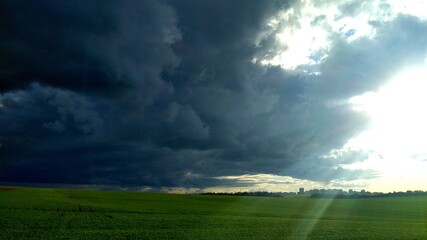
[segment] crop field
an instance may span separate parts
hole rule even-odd
[[[282,198],[266,197],[252,197],[181,195],[146,193],[48,189],[0,187],[0,239],[427,239],[427,197],[404,197],[361,199],[314,199],[306,197],[286,197]]]

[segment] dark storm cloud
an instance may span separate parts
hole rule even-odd
[[[10,181],[90,183],[94,181],[131,181],[124,175],[135,175],[140,169],[132,169],[134,160],[156,161],[149,153],[136,156],[140,148],[133,145],[142,145],[150,139],[150,133],[165,127],[173,130],[170,135],[181,134],[191,127],[189,138],[199,138],[208,135],[208,130],[200,121],[191,106],[175,104],[169,98],[174,91],[173,86],[161,79],[160,74],[166,68],[177,66],[179,59],[172,49],[171,44],[180,39],[180,33],[176,26],[177,19],[173,8],[158,1],[129,1],[125,2],[105,1],[18,1],[2,1],[1,6],[0,58],[2,63],[0,67],[1,99],[1,123],[0,140],[3,144],[1,163],[3,167],[0,173],[2,180]],[[168,119],[156,112],[167,112],[171,112]],[[147,172],[152,171],[149,165],[143,169]],[[157,124],[158,118],[162,118],[163,124]]]
[[[13,136],[20,133],[20,131],[28,127],[35,126],[35,128],[30,130],[38,130],[42,136],[48,130],[55,133],[72,132],[77,132],[88,135],[98,135],[102,134],[103,128],[103,120],[98,114],[92,101],[88,98],[70,91],[41,86],[38,84],[33,84],[26,90],[13,91],[0,95],[0,100],[2,103],[1,115],[2,123],[8,127],[3,130],[4,134]],[[26,136],[25,131],[21,135]]]
[[[339,164],[363,160],[357,155],[336,161],[319,157],[339,147],[366,126],[366,117],[355,112],[345,105],[329,105],[317,99],[327,100],[343,98],[376,86],[376,78],[386,73],[377,69],[384,54],[400,60],[419,58],[415,49],[410,58],[404,58],[398,44],[406,44],[425,24],[409,17],[401,17],[389,24],[381,27],[377,38],[361,40],[352,46],[341,41],[333,50],[330,57],[321,67],[325,75],[310,77],[278,68],[262,66],[252,62],[253,57],[274,47],[271,38],[261,38],[267,19],[289,5],[283,1],[93,1],[3,1],[1,5],[0,72],[0,157],[0,181],[84,184],[169,186],[202,187],[220,185],[217,176],[266,173],[326,181],[334,179],[350,179],[373,176],[340,168]],[[395,42],[388,41],[396,31],[404,31],[408,36]],[[372,58],[371,65],[363,64],[364,58]],[[361,78],[360,72],[368,73],[369,79]],[[393,43],[398,51],[387,52]],[[418,47],[426,46],[422,39],[417,41]],[[389,46],[380,46],[380,41],[385,41]],[[350,65],[354,70],[346,72]]]
[[[147,99],[169,87],[163,86],[158,77],[164,66],[175,66],[179,60],[168,45],[181,37],[175,26],[176,20],[173,9],[156,1],[128,1],[121,3],[114,1],[27,1],[2,1],[0,53],[1,65],[1,82],[0,89],[5,90],[22,87],[35,80],[51,85],[78,90],[97,92],[103,94],[118,94],[122,88],[138,86],[152,89],[145,94]]]

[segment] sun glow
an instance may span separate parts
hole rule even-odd
[[[354,97],[349,100],[355,111],[367,113],[371,120],[371,124],[369,130],[350,140],[346,147],[358,148],[374,152],[367,161],[347,165],[343,167],[354,169],[372,169],[378,171],[384,177],[388,177],[404,179],[410,179],[420,182],[421,179],[426,179],[425,174],[427,170],[427,146],[426,142],[427,132],[427,68],[418,68],[404,71],[396,76],[387,84],[376,92],[369,92],[359,96]]]

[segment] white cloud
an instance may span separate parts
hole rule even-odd
[[[427,12],[424,10],[427,9],[427,2],[424,0],[413,0],[409,1],[405,0],[388,0],[387,2],[389,3],[391,7],[394,14],[406,14],[416,16],[424,20],[427,19]]]
[[[311,66],[321,64],[323,59],[327,58],[330,50],[333,46],[335,37],[341,38],[349,42],[365,37],[370,38],[374,38],[376,34],[376,25],[393,20],[399,14],[407,14],[416,16],[426,20],[427,12],[423,11],[427,6],[426,1],[400,1],[396,0],[370,1],[317,1],[307,0],[296,3],[290,8],[274,16],[266,23],[267,27],[271,31],[266,31],[264,38],[269,34],[274,37],[276,45],[271,53],[256,58],[256,61],[263,65],[267,65],[280,66],[285,69],[291,70],[300,69],[306,72],[316,72],[317,69]]]
[[[365,161],[356,162],[341,165],[343,168],[353,170],[359,169],[376,171],[381,174],[379,178],[369,184],[374,188],[382,190],[386,189],[391,191],[390,182],[399,182],[398,186],[394,186],[394,190],[421,189],[420,183],[425,183],[427,179],[425,175],[427,171],[427,151],[425,147],[425,137],[427,133],[427,112],[424,105],[427,100],[425,93],[427,86],[424,77],[427,73],[427,66],[404,71],[396,76],[376,92],[369,92],[349,99],[349,103],[355,110],[369,115],[371,123],[368,129],[351,139],[340,151],[356,148],[372,152]]]
[[[308,190],[311,189],[323,189],[342,188],[346,190],[350,188],[357,189],[362,189],[366,187],[367,180],[353,180],[349,181],[345,180],[333,180],[327,183],[307,180],[305,179],[294,178],[289,176],[283,176],[271,174],[244,174],[246,175],[230,176],[225,176],[215,177],[215,179],[229,181],[233,182],[235,184],[228,184],[225,186],[218,186],[206,188],[202,191],[209,192],[228,192],[251,191],[285,192],[294,192],[298,191],[298,188],[303,187]]]

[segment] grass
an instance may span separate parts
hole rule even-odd
[[[304,197],[288,197],[284,198],[182,195],[145,193],[74,190],[58,189],[12,188],[0,188],[0,239],[427,239],[427,197],[407,197],[360,199],[315,199]]]

